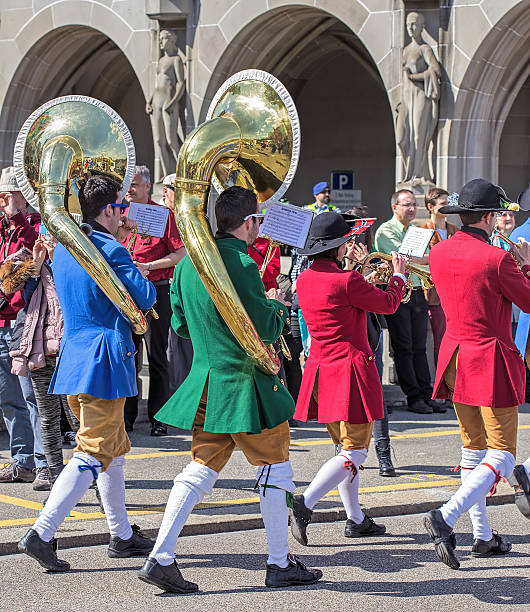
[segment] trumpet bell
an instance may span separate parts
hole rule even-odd
[[[207,120],[219,117],[229,117],[237,123],[240,131],[240,144],[239,153],[236,159],[217,163],[212,181],[218,193],[230,186],[236,185],[255,191],[259,202],[265,202],[273,197],[278,200],[287,189],[295,174],[300,152],[300,130],[298,116],[293,101],[284,86],[273,76],[260,70],[247,70],[234,75],[223,84],[216,94],[210,106],[207,116]]]

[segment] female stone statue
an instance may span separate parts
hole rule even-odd
[[[438,102],[440,95],[440,82],[441,68],[430,46],[422,41],[422,32],[424,28],[424,19],[422,15],[412,11],[407,17],[407,31],[412,41],[403,49],[403,92],[401,104],[398,108],[397,129],[397,141],[402,154],[403,166],[402,183],[416,185],[433,183],[429,152],[429,147],[434,134],[438,118]]]
[[[146,106],[146,112],[151,115],[153,132],[156,152],[162,167],[162,177],[174,172],[178,153],[181,144],[181,140],[178,134],[179,120],[185,87],[185,80],[184,65],[177,46],[176,33],[166,30],[162,30],[159,37],[161,49],[163,53],[158,63],[154,91]]]

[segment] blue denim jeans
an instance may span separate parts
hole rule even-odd
[[[388,417],[386,405],[383,400],[384,412],[384,418],[374,421],[373,438],[376,443],[381,440],[389,440],[389,434]],[[381,330],[379,344],[377,349],[375,352],[375,360],[380,380],[382,381],[383,365],[383,333]]]
[[[0,330],[0,405],[10,440],[10,451],[13,461],[29,470],[47,466],[42,446],[39,415],[30,378],[19,377],[11,373],[11,362],[8,345],[11,335],[11,329],[3,326]]]

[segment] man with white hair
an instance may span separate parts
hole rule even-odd
[[[0,404],[10,441],[10,452],[13,461],[0,469],[0,482],[34,482],[34,490],[45,490],[50,488],[50,480],[41,440],[40,420],[30,377],[19,377],[11,373],[11,359],[9,355],[9,346],[12,330],[18,311],[25,305],[21,290],[8,294],[0,293]],[[0,210],[3,214],[0,220],[0,264],[8,257],[23,248],[32,249],[38,235],[29,219],[25,217],[26,201],[17,183],[13,166],[3,169],[0,178]]]
[[[169,377],[167,353],[171,313],[169,293],[171,279],[175,265],[184,256],[185,252],[173,215],[169,214],[164,235],[160,238],[137,234],[133,240],[130,249],[131,255],[138,269],[142,272],[147,272],[147,279],[153,283],[156,289],[156,299],[155,308],[159,318],[150,320],[147,331],[144,336],[149,364],[148,416],[151,424],[151,436],[164,436],[167,432],[167,427],[155,419],[154,415],[170,397]],[[126,201],[159,206],[149,196],[151,185],[149,169],[145,166],[136,166],[132,181],[125,197]],[[138,413],[138,396],[127,398],[124,410],[126,429],[131,432]],[[142,336],[133,335],[137,352],[141,342]],[[121,242],[124,246],[129,247],[130,236]],[[136,354],[137,375],[141,368]]]

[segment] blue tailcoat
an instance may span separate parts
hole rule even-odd
[[[75,395],[83,393],[107,400],[137,395],[137,389],[134,357],[135,349],[130,326],[127,319],[109,299],[65,247],[58,243],[55,249],[52,265],[54,280],[64,320],[64,330],[56,366],[49,389],[49,393]],[[148,310],[154,303],[157,294],[152,283],[144,279],[133,263],[128,251],[109,234],[93,231],[90,239],[116,273],[139,308]]]

